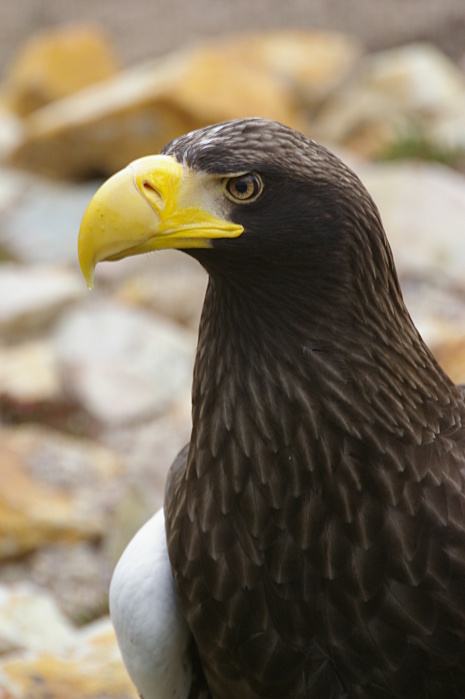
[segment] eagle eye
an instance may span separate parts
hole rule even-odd
[[[226,196],[234,202],[245,203],[250,203],[256,200],[260,195],[263,189],[263,183],[260,177],[255,173],[248,173],[246,174],[229,178],[225,180],[224,189]]]

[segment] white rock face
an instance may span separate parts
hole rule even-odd
[[[76,239],[82,217],[87,205],[100,183],[94,182],[79,184],[51,181],[22,172],[11,171],[0,168],[0,214],[2,214],[2,224],[0,228],[0,243],[13,258],[27,264],[73,264],[76,270],[76,275],[82,286],[82,281],[78,274],[76,254]],[[0,158],[1,156],[1,111],[0,113]]]
[[[190,633],[178,607],[173,578],[166,546],[164,512],[161,508],[139,531],[131,541],[117,564],[110,587],[110,612],[123,658],[128,671],[143,699],[187,699],[192,679],[187,650],[190,638]]]
[[[143,311],[122,307],[112,303],[97,304],[89,303],[68,316],[59,329],[56,339],[56,348],[59,365],[66,378],[68,390],[82,403],[89,413],[105,424],[120,424],[161,414],[175,401],[180,392],[191,385],[196,339],[195,334],[178,327],[170,322]]]
[[[78,274],[65,268],[31,266],[27,267],[11,264],[3,264],[0,269],[0,331],[6,336],[26,336],[29,331],[38,332],[55,320],[62,311],[72,303],[83,297],[85,292]]]
[[[129,699],[137,699],[137,694],[123,666],[113,630],[109,618],[107,617],[85,626],[75,633],[75,641],[70,645],[65,643],[55,652],[45,650],[29,650],[23,653],[10,653],[0,657],[0,696],[4,699],[31,699],[46,696],[50,699],[69,699],[75,697],[90,699],[101,699],[105,696]],[[43,637],[46,633],[48,622],[46,618],[41,627]]]
[[[76,641],[77,632],[59,609],[52,596],[27,583],[22,583],[17,585],[8,586],[0,585],[0,655],[17,650],[40,650],[52,653],[61,651]]]
[[[464,290],[465,248],[464,244],[465,198],[465,176],[439,164],[413,163],[366,164],[355,168],[379,208],[387,235],[394,254],[397,269],[400,275],[413,275],[435,280],[442,280]]]

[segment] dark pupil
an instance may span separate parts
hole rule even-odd
[[[235,185],[236,191],[240,194],[245,194],[247,193],[249,189],[249,185],[251,184],[249,178],[242,178],[237,181]]]

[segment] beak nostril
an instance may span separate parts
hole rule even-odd
[[[150,202],[158,209],[163,209],[164,205],[163,198],[161,194],[149,181],[145,180],[142,184],[143,189],[145,195]]]

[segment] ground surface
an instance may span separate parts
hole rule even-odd
[[[202,0],[94,0],[0,0],[0,80],[20,45],[32,34],[41,28],[74,21],[96,23],[107,28],[109,34],[114,40],[122,60],[127,63],[133,63],[201,39],[230,32],[291,27],[334,29],[358,35],[370,49],[378,49],[419,39],[431,40],[441,46],[445,52],[463,64],[465,63],[465,0]]]

